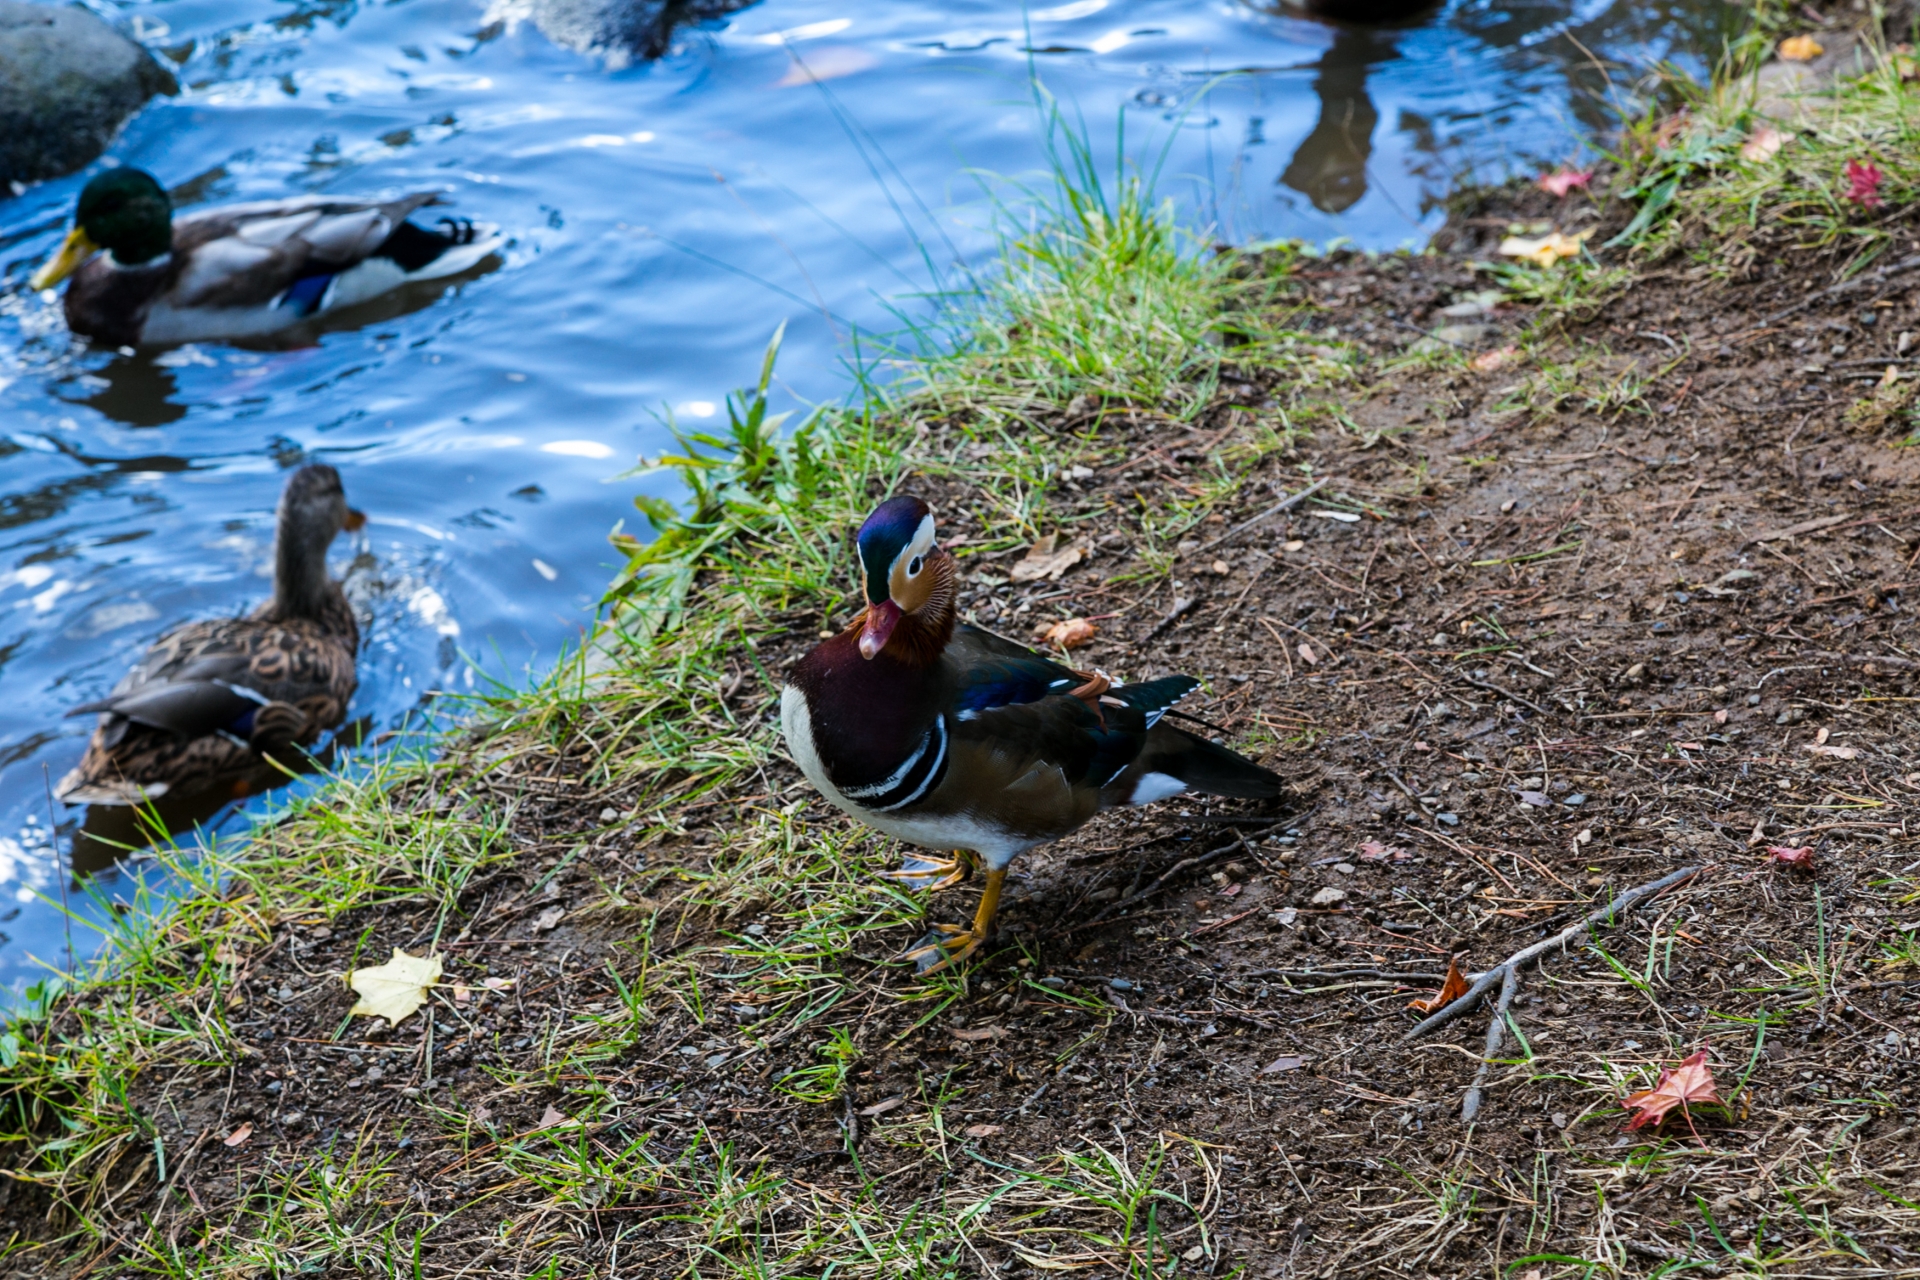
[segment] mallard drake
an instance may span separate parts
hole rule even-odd
[[[247,617],[192,623],[162,636],[106,698],[74,708],[69,715],[98,714],[99,721],[82,761],[59,782],[58,794],[68,804],[135,804],[154,797],[225,785],[240,796],[252,789],[252,779],[274,772],[269,756],[314,743],[322,731],[341,724],[356,683],[357,622],[339,584],[327,576],[327,550],[338,532],[361,528],[365,518],[348,507],[337,470],[313,463],[292,474],[278,503],[273,596]]]
[[[1277,774],[1163,721],[1168,709],[1200,683],[1183,674],[1123,685],[1099,673],[1078,673],[1032,650],[956,620],[954,559],[935,542],[935,522],[927,503],[905,495],[885,502],[862,524],[857,541],[867,606],[844,631],[818,645],[795,666],[782,692],[782,725],[790,754],[826,799],[864,823],[913,845],[976,853],[986,868],[983,896],[971,928],[941,925],[908,954],[925,973],[956,964],[977,950],[988,936],[1008,867],[1021,852],[1068,835],[1105,808],[1152,803],[1187,791],[1253,800],[1279,794]],[[945,872],[947,884],[962,876],[956,859],[914,859],[905,875]]]
[[[50,288],[72,275],[63,304],[70,330],[116,347],[259,337],[326,313],[369,300],[406,283],[449,276],[473,266],[498,247],[499,235],[463,219],[441,219],[431,231],[405,221],[412,213],[439,200],[428,192],[383,202],[311,197],[238,204],[173,216],[170,197],[151,174],[125,166],[98,174],[81,190],[73,226],[57,254],[30,281],[34,290]]]

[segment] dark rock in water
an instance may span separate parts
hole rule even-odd
[[[613,67],[659,58],[669,51],[676,27],[723,17],[751,6],[756,0],[509,0],[494,7],[489,16],[510,26],[530,19],[547,38],[561,45],[603,58]]]
[[[34,181],[67,173],[86,165],[104,151],[123,122],[155,94],[178,94],[176,79],[142,47],[84,8],[0,0],[0,197],[8,184]]]

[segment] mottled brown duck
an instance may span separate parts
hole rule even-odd
[[[277,515],[273,595],[246,617],[191,623],[159,639],[107,697],[76,708],[68,714],[98,714],[99,720],[84,758],[59,784],[58,793],[66,804],[137,804],[147,799],[217,788],[240,797],[279,773],[273,761],[293,769],[292,753],[313,745],[322,733],[341,724],[357,682],[358,625],[340,585],[327,575],[327,549],[340,531],[360,528],[365,518],[348,506],[337,470],[315,463],[295,471],[284,488]]]

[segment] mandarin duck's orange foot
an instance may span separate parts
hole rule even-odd
[[[974,863],[972,855],[966,851],[956,851],[952,858],[935,858],[914,854],[908,855],[900,869],[879,872],[882,877],[896,881],[912,890],[938,891],[964,882],[970,878]]]
[[[955,966],[972,956],[987,940],[972,928],[949,924],[936,924],[916,946],[903,954],[901,958],[914,960],[919,976],[929,976]]]
[[[913,948],[901,958],[915,960],[918,974],[926,976],[956,965],[974,954],[986,941],[990,934],[1007,873],[1004,867],[986,871],[983,893],[972,927],[938,924]]]

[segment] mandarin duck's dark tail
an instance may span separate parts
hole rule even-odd
[[[1268,799],[1279,795],[1282,783],[1278,775],[1228,749],[1205,740],[1163,722],[1154,727],[1136,764],[1141,771],[1164,774],[1186,784],[1187,789],[1216,796],[1245,799]]]

